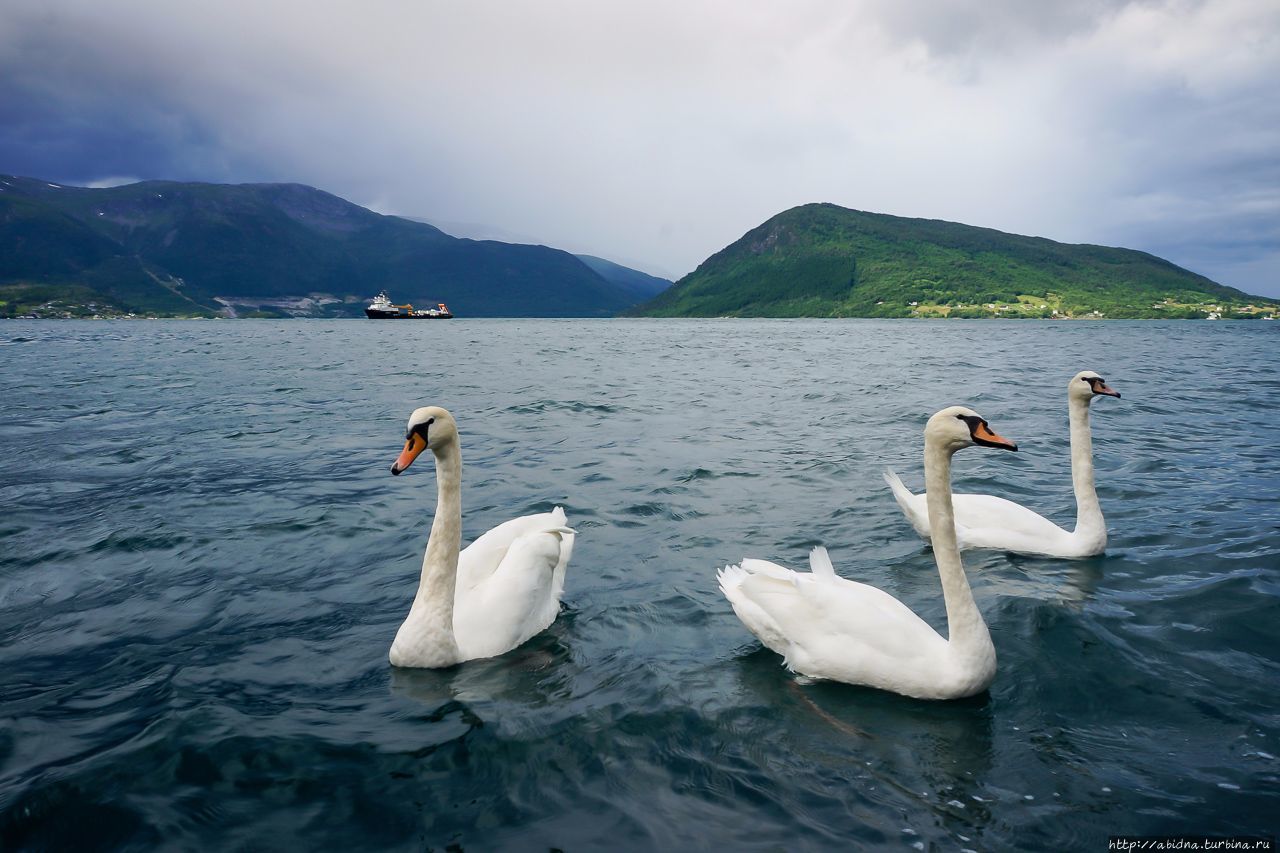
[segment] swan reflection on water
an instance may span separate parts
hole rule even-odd
[[[991,791],[985,785],[996,762],[995,719],[999,702],[990,692],[946,702],[913,699],[873,688],[803,678],[779,672],[778,656],[754,643],[743,647],[734,659],[737,684],[729,690],[753,696],[753,700],[774,711],[751,720],[751,728],[741,732],[742,740],[764,745],[771,763],[782,763],[787,772],[800,774],[810,767],[844,766],[847,780],[860,794],[882,800],[911,802],[911,810],[925,808],[938,816],[939,822],[964,835],[978,835],[990,818]],[[928,789],[905,786],[900,780],[928,776]]]
[[[1093,599],[1104,576],[1104,566],[1110,564],[1113,573],[1121,559],[1117,555],[1093,557],[1068,561],[1031,557],[1007,552],[1002,571],[990,573],[987,578],[991,585],[991,591],[999,595],[1035,599],[1079,607]]]
[[[553,628],[520,647],[499,657],[474,660],[450,668],[436,669],[389,667],[389,690],[391,694],[435,710],[460,703],[481,723],[500,723],[504,729],[511,727],[522,728],[521,719],[545,716],[545,710],[562,705],[570,697],[572,685],[578,674],[568,646]],[[558,626],[569,620],[562,618]]]

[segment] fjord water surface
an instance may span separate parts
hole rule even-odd
[[[1280,332],[1272,323],[457,320],[443,324],[346,321],[5,322],[0,328],[0,505],[0,849],[658,850],[1105,849],[1108,834],[1275,832],[1280,806],[1280,452]],[[1001,493],[1068,525],[1073,520],[1064,385],[1080,368],[1098,369],[1124,398],[1096,400],[1093,421],[1099,492],[1112,537],[1105,557],[1067,562],[972,551],[965,564],[999,654],[999,672],[987,695],[937,704],[839,684],[799,682],[742,627],[716,588],[715,569],[748,554],[803,568],[812,545],[826,544],[841,575],[890,590],[945,632],[937,569],[879,479],[886,464],[920,488],[923,421],[939,407],[964,402],[1021,445],[1019,454],[970,448],[955,458],[956,489]],[[395,671],[385,654],[414,592],[436,491],[429,457],[398,479],[389,475],[411,409],[431,402],[453,410],[463,437],[465,540],[509,517],[564,505],[579,535],[559,621],[519,651],[443,671]]]

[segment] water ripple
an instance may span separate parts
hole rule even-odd
[[[1,375],[0,516],[0,849],[244,849],[288,843],[306,849],[1102,849],[1109,834],[1269,833],[1280,802],[1280,719],[1273,696],[1280,679],[1279,367],[1273,324],[798,321],[456,321],[445,325],[310,321],[222,323],[8,322],[2,345],[25,357]],[[1073,513],[1063,388],[1082,367],[1100,370],[1125,398],[1097,401],[1093,422],[1099,490],[1112,535],[1108,555],[1070,563],[987,552],[966,555],[966,567],[1000,655],[1000,672],[987,695],[956,703],[924,703],[857,687],[797,681],[743,629],[715,588],[714,569],[747,554],[802,567],[813,544],[827,544],[840,574],[890,590],[939,627],[946,622],[931,553],[913,536],[879,478],[885,465],[920,487],[922,425],[934,409],[970,403],[1021,446],[1019,455],[966,452],[955,459],[956,490],[1005,494],[1069,526]],[[515,515],[565,506],[579,535],[560,619],[519,651],[440,672],[390,670],[385,652],[412,596],[436,492],[429,465],[389,477],[409,410],[431,402],[451,408],[463,434],[465,538]],[[51,389],[44,364],[68,378]],[[432,370],[411,366],[429,349]]]

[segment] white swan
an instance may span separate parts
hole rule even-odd
[[[390,471],[398,476],[425,450],[430,449],[435,457],[439,497],[423,562],[419,587],[409,614],[397,632],[388,656],[392,665],[404,667],[444,668],[467,660],[497,656],[515,648],[550,625],[556,618],[575,535],[566,525],[564,509],[514,519],[493,528],[460,552],[461,528],[461,457],[456,423],[450,413],[436,406],[416,409],[409,419],[405,447]]]
[[[988,548],[1025,554],[1069,558],[1093,556],[1104,552],[1107,541],[1106,527],[1095,490],[1089,407],[1092,399],[1098,396],[1121,397],[1096,372],[1085,370],[1073,377],[1068,387],[1072,481],[1077,505],[1077,520],[1074,532],[1067,531],[1035,512],[1014,502],[996,496],[977,494],[955,494],[954,499],[956,531],[960,549]],[[930,527],[925,496],[911,493],[894,472],[886,469],[884,476],[904,514],[921,537],[929,541]]]
[[[950,462],[953,452],[973,444],[1015,450],[1016,445],[990,431],[987,422],[970,409],[953,406],[934,415],[925,428],[925,467],[929,514],[939,531],[934,542],[934,554],[941,579],[946,607],[949,638],[945,639],[904,604],[881,589],[837,577],[824,547],[815,548],[810,555],[811,573],[798,573],[763,560],[744,559],[740,566],[728,566],[718,573],[720,588],[742,622],[765,646],[784,656],[786,665],[802,675],[879,688],[922,699],[950,699],[974,695],[986,689],[996,672],[996,656],[989,632],[973,598],[956,545],[950,486]]]

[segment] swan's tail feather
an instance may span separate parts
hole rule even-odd
[[[722,593],[728,596],[731,589],[735,589],[743,583],[749,575],[740,565],[727,565],[717,572],[717,580]]]
[[[741,565],[727,565],[717,573],[720,588],[740,620],[765,646],[782,655],[788,666],[787,657],[789,642],[774,618],[743,587],[754,574],[793,583],[792,578],[780,577],[780,568],[765,561],[744,559]]]
[[[882,473],[883,478],[886,483],[891,489],[895,498],[904,511],[907,510],[912,494],[905,486],[899,476],[891,469],[886,468]]]
[[[836,575],[832,562],[826,548],[822,546],[816,546],[810,553],[810,568],[813,575],[820,580],[836,580]]]
[[[884,480],[890,488],[897,503],[909,522],[919,535],[927,540],[931,537],[928,518],[921,501],[906,487],[895,472],[886,468],[882,473]]]

